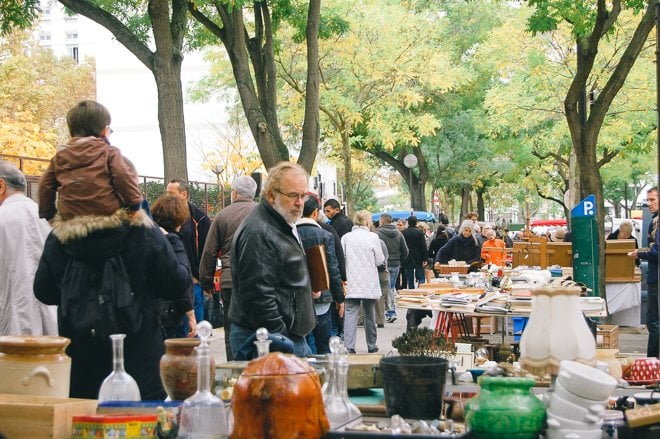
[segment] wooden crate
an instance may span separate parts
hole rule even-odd
[[[96,413],[97,400],[59,398],[25,395],[0,394],[0,431],[6,437],[11,439],[22,438],[30,439],[37,438],[70,438],[72,433],[72,416],[77,415],[92,415]]]
[[[601,349],[618,349],[618,325],[609,325],[603,324],[597,326],[597,347]]]
[[[441,274],[450,274],[454,273],[463,274],[467,274],[470,267],[469,265],[440,265],[438,269],[436,270]]]
[[[635,249],[635,241],[632,239],[628,240],[605,240],[606,254],[605,258],[606,262],[606,282],[637,282],[640,280],[635,277],[635,259],[630,257],[627,254]]]

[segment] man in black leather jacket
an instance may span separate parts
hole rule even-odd
[[[229,313],[232,324],[230,338],[232,352],[237,355],[243,346],[259,327],[265,327],[271,333],[278,333],[293,340],[293,353],[299,356],[308,356],[311,352],[304,338],[314,328],[316,320],[306,258],[294,223],[301,217],[307,195],[308,179],[306,171],[298,165],[288,162],[282,162],[269,170],[269,175],[261,194],[261,202],[246,218],[236,232],[232,243],[231,256],[233,290]]]

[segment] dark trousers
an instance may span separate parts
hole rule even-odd
[[[233,356],[230,344],[230,332],[231,322],[229,318],[229,310],[232,288],[221,288],[221,296],[223,303],[223,324],[224,332],[225,346],[227,361],[233,361]]]
[[[404,288],[413,289],[415,288],[415,280],[421,284],[425,282],[425,275],[424,268],[420,265],[418,266],[404,266]]]
[[[331,335],[334,336],[342,337],[343,333],[344,319],[339,316],[339,312],[336,308],[335,304],[337,303],[333,302],[330,308],[331,326]]]
[[[658,302],[658,283],[648,284],[647,297],[647,306],[646,323],[649,335],[648,337],[647,352],[647,357],[658,357],[659,353],[659,325]]]
[[[313,354],[325,354],[330,353],[329,344],[329,339],[331,335],[331,329],[332,325],[331,316],[331,309],[335,307],[333,302],[327,312],[321,315],[316,315],[316,325],[307,340]]]

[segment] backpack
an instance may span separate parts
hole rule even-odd
[[[116,254],[103,261],[90,263],[75,259],[71,259],[67,264],[60,285],[60,289],[62,296],[61,316],[76,333],[87,334],[105,341],[109,335],[118,333],[132,334],[138,331],[142,323],[142,317],[121,254]]]

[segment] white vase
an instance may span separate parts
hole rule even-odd
[[[596,346],[595,341],[582,313],[579,300],[582,288],[558,286],[538,289],[532,291],[532,307],[530,319],[525,330],[522,335],[520,345],[521,366],[527,370],[539,376],[552,375],[558,375],[559,363],[563,360],[571,360],[592,366],[596,364]]]

